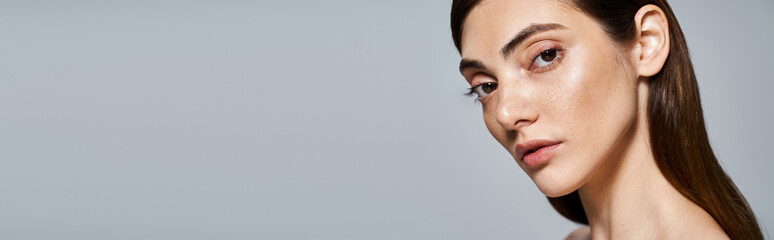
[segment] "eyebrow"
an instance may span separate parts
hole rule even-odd
[[[521,31],[509,42],[501,49],[501,55],[507,59],[514,49],[525,40],[531,36],[538,33],[547,31],[552,30],[561,29],[565,29],[566,27],[560,24],[554,23],[549,23],[545,24],[532,24]]]
[[[462,73],[464,70],[469,69],[486,69],[485,65],[480,61],[477,60],[463,59],[460,62],[459,71]]]

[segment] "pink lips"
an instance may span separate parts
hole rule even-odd
[[[517,144],[516,149],[515,148],[517,154],[528,167],[535,167],[544,163],[550,159],[555,152],[557,148],[561,146],[561,142],[549,140],[532,140],[521,144]]]

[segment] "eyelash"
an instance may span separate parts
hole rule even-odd
[[[552,69],[563,59],[565,54],[565,50],[564,50],[559,47],[552,47],[541,51],[536,54],[531,58],[529,70],[535,72],[544,72]],[[555,51],[556,56],[555,57],[548,65],[536,68],[533,68],[535,61],[544,53],[549,51]]]
[[[477,85],[475,86],[474,86],[467,88],[468,90],[466,91],[469,91],[465,93],[465,96],[474,98],[473,99],[473,103],[479,103],[481,102],[481,98],[476,96],[476,88],[479,86]]]
[[[467,87],[467,92],[463,94],[468,97],[474,97],[476,94],[474,89],[479,86],[473,86],[468,88]],[[474,103],[476,103],[480,102],[479,96],[474,98]]]

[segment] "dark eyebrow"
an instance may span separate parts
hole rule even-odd
[[[466,69],[486,69],[486,68],[483,63],[477,60],[462,59],[460,62],[459,70],[461,73]]]
[[[555,23],[548,23],[546,24],[533,24],[525,28],[521,31],[508,43],[501,49],[501,54],[506,60],[513,50],[521,43],[529,37],[534,34],[551,30],[560,29],[566,29],[563,25]]]

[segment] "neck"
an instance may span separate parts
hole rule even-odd
[[[713,236],[724,235],[721,229],[710,215],[700,207],[683,196],[667,181],[658,168],[650,148],[649,133],[643,109],[638,117],[609,158],[608,162],[592,176],[587,183],[579,189],[579,194],[590,225],[593,239],[683,239],[687,236],[697,236],[696,232],[703,232],[701,236]]]

